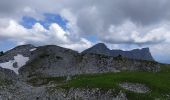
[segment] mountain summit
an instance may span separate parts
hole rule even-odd
[[[116,57],[120,55],[127,58],[132,59],[143,60],[154,61],[154,60],[150,52],[149,48],[135,49],[130,51],[116,50],[112,50],[108,49],[106,45],[103,43],[99,43],[90,48],[82,52],[82,54],[100,54],[110,56]]]
[[[136,70],[157,71],[157,67],[155,67],[155,64],[151,65],[148,64],[148,61],[153,61],[153,59],[149,51],[149,48],[137,49],[131,51],[113,50],[108,49],[106,45],[102,43],[99,43],[81,53],[68,49],[53,45],[48,45],[44,46],[36,47],[32,45],[25,45],[19,46],[6,52],[1,56],[0,57],[0,68],[7,69],[12,71],[20,75],[24,78],[28,78],[31,74],[41,73],[41,75],[50,76],[58,76],[73,75],[85,73],[98,73],[111,72],[125,70],[132,70],[130,69]],[[126,65],[125,62],[121,62],[117,59],[119,55],[123,56],[126,60]],[[148,70],[147,68],[150,67],[154,67],[153,70]],[[140,60],[149,60],[144,63]],[[136,62],[140,62],[137,65]],[[140,65],[141,68],[137,67]]]
[[[82,54],[92,53],[93,54],[99,54],[106,55],[110,55],[110,49],[108,49],[106,45],[103,43],[99,43],[90,48],[82,52]]]

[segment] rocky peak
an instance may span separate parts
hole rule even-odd
[[[144,52],[150,52],[150,49],[148,48],[142,48],[141,51]]]
[[[0,53],[0,57],[1,56],[4,54],[2,50]]]
[[[26,44],[28,45],[21,45],[14,48],[6,52],[7,53],[12,52],[16,52],[27,51],[33,48],[35,48],[35,46],[30,44]]]
[[[82,52],[84,54],[90,53],[99,54],[110,55],[110,51],[104,43],[99,43],[90,48]]]
[[[112,50],[108,49],[106,45],[103,43],[99,43],[90,48],[82,52],[84,54],[91,54],[89,53],[94,54],[101,54],[109,56],[118,57],[116,56],[120,55],[127,58],[141,60],[145,60],[152,61],[154,60],[150,52],[149,48],[136,49],[129,51],[116,50]]]
[[[13,58],[15,56],[19,54],[23,55],[23,56],[29,57],[31,55],[31,50],[36,48],[36,47],[30,44],[27,44],[27,45],[21,45],[14,48],[6,52],[6,51],[4,57],[2,59],[6,59],[7,60],[8,59],[8,60],[11,60],[11,58]],[[1,58],[0,58],[1,59]]]
[[[133,51],[137,51],[146,52],[150,52],[150,49],[146,47],[147,48],[136,49],[130,50]]]
[[[93,46],[95,48],[101,48],[106,49],[108,47],[103,43],[99,43]]]
[[[129,51],[125,52],[127,53],[126,56],[129,55],[131,55],[130,58],[135,59],[139,59],[143,60],[154,61],[154,60],[150,52],[150,49],[148,48],[143,48],[141,49],[136,49]]]

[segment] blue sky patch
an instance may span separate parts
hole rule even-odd
[[[23,20],[19,23],[22,25],[26,28],[31,29],[33,25],[37,22],[39,22],[37,20],[32,17],[27,16],[23,16],[22,19]]]
[[[94,43],[97,42],[98,38],[96,35],[87,35],[83,38],[85,38],[90,41]]]
[[[24,16],[22,17],[22,21],[19,23],[22,25],[26,28],[31,29],[32,27],[35,23],[39,23],[44,26],[44,28],[48,29],[49,27],[52,23],[56,23],[61,26],[64,30],[67,30],[67,27],[66,26],[68,22],[67,20],[63,18],[58,14],[44,13],[46,14],[42,14],[44,15],[44,19],[42,20],[38,20],[32,17],[28,16]]]
[[[14,48],[15,45],[17,45],[13,42],[6,40],[2,42],[0,42],[0,51],[4,51],[4,52],[10,49]]]

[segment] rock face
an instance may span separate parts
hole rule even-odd
[[[25,45],[19,46],[8,51],[4,53],[4,55],[0,57],[0,63],[6,62],[10,60],[14,60],[14,56],[18,56],[16,55],[20,54],[26,57],[31,57],[32,56],[30,51],[28,50],[35,48],[34,46],[29,44],[30,45]]]
[[[99,54],[104,55],[111,56],[111,52],[110,49],[108,49],[106,45],[103,43],[99,43],[90,48],[83,51],[82,54]],[[118,55],[119,55],[119,54],[118,53]],[[115,57],[116,57],[116,56],[115,55]]]
[[[127,100],[126,95],[126,94],[121,92],[117,92],[113,89],[104,90],[96,88],[89,89],[81,88],[82,89],[76,88],[65,89],[59,88],[54,88],[52,89],[48,87],[33,87],[23,83],[15,83],[16,85],[9,86],[10,88],[11,89],[7,88],[3,87],[4,88],[0,88],[0,100]]]
[[[30,100],[34,99],[38,100],[52,100],[56,99],[61,100],[71,100],[75,99],[90,100],[96,99],[101,100],[126,100],[126,95],[120,92],[114,95],[113,90],[104,91],[96,89],[73,89],[75,88],[69,89],[55,89],[52,93],[47,90],[48,86],[35,87],[32,85],[27,83],[29,80],[42,78],[43,77],[54,77],[67,76],[69,81],[70,80],[69,76],[84,74],[100,73],[113,72],[117,72],[129,70],[130,71],[142,71],[157,72],[160,70],[159,63],[152,61],[146,61],[135,59],[131,59],[125,58],[120,55],[115,57],[110,55],[110,51],[104,44],[100,44],[95,47],[97,49],[97,53],[79,53],[75,51],[57,46],[51,45],[36,47],[32,45],[27,45],[19,46],[15,48],[4,53],[0,58],[0,99],[5,100]],[[18,68],[16,73],[14,69]],[[26,61],[23,63],[21,63],[22,60]],[[38,83],[41,84],[41,82]]]
[[[132,59],[125,58],[121,56],[114,57],[105,55],[104,53],[109,51],[105,45],[103,44],[99,44],[95,46],[94,47],[98,49],[97,53],[98,53],[102,52],[102,54],[81,53],[81,54],[75,51],[57,46],[51,45],[46,46],[36,47],[32,45],[27,45],[19,46],[11,50],[6,52],[3,56],[0,57],[0,65],[4,65],[4,63],[9,63],[7,62],[11,61],[13,65],[12,64],[13,69],[17,68],[18,63],[19,65],[19,60],[16,64],[14,58],[18,55],[22,55],[23,58],[25,58],[29,59],[23,67],[22,66],[18,67],[21,69],[18,69],[20,78],[25,79],[33,77],[38,75],[41,76],[54,76],[52,77],[61,76],[70,76],[80,74],[98,73],[113,72],[117,72],[125,70],[130,70],[130,71],[134,70],[143,71],[155,72],[159,71],[159,65],[157,62],[149,61],[144,61]],[[0,66],[0,68],[4,68],[4,66]]]
[[[150,52],[149,48],[137,49],[136,49],[129,51],[115,50],[111,50],[107,48],[105,44],[101,43],[97,44],[94,46],[82,52],[84,54],[92,53],[93,54],[101,54],[109,56],[117,57],[118,55],[122,55],[122,56],[127,58],[134,59],[143,60],[154,61],[154,60]]]
[[[0,57],[1,56],[4,54],[2,50],[0,53]]]
[[[125,89],[136,93],[146,93],[150,91],[150,89],[146,86],[142,84],[136,83],[130,83],[124,82],[126,83],[121,83],[120,86]]]
[[[69,76],[81,74],[101,73],[110,72],[116,72],[128,70],[133,71],[133,70],[144,71],[155,72],[159,71],[159,64],[155,62],[147,61],[134,60],[120,57],[113,57],[104,55],[96,54],[79,54],[78,52],[60,47],[51,45],[47,46],[38,47],[35,51],[31,51],[31,56],[29,57],[30,61],[24,66],[19,70],[20,76],[24,79],[25,79],[37,76],[37,75],[42,76],[50,77],[63,76]]]

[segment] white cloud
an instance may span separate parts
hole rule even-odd
[[[141,46],[156,46],[164,48],[163,51],[156,49],[152,52],[156,51],[166,54],[170,54],[164,49],[168,48],[163,44],[170,45],[170,11],[170,0],[130,0],[126,1],[122,0],[83,0],[85,1],[77,0],[44,0],[42,3],[42,0],[25,0],[27,1],[19,0],[0,0],[0,38],[2,41],[8,39],[15,41],[21,44],[27,43],[42,44],[54,44],[61,45],[72,48],[78,48],[79,50],[82,48],[88,47],[93,43],[87,43],[90,41],[82,42],[82,39],[87,40],[81,37],[93,34],[94,36],[99,37],[99,41],[105,42],[109,44],[115,44],[113,45],[122,44],[128,44],[125,46],[122,48],[129,48],[133,45],[137,44]],[[48,13],[61,14],[61,16],[68,20],[67,28],[69,29],[68,32],[61,29],[61,27],[56,25],[55,23],[51,25],[49,30],[44,29],[44,27],[38,23],[35,24],[32,29],[27,29],[17,23],[25,15],[34,17],[37,19],[43,19],[43,13]],[[8,25],[7,23],[10,18],[15,19]],[[121,46],[116,46],[117,49]]]
[[[29,29],[23,27],[23,26],[19,24],[15,21],[14,20],[10,20],[8,26],[6,27],[0,27],[0,38],[6,38],[4,39],[16,42],[21,45],[21,44],[32,43],[38,45],[52,44],[62,46],[67,48],[71,48],[72,49],[81,51],[86,48],[90,47],[93,44],[84,38],[79,38],[78,42],[77,40],[76,42],[71,40],[69,36],[71,34],[67,31],[64,31],[57,23],[53,23],[49,26],[49,30],[45,29],[40,23],[36,23],[35,26],[34,24],[32,29]]]
[[[104,34],[100,34],[100,39],[104,41],[105,42],[116,44],[134,44],[141,45],[154,44],[152,45],[158,44],[162,42],[168,42],[170,43],[169,39],[170,37],[170,26],[167,25],[169,24],[162,24],[158,25],[155,27],[149,28],[151,29],[147,29],[144,27],[140,27],[130,21],[126,21],[126,22],[119,26],[111,25],[108,29],[108,31]],[[145,30],[147,31],[144,31]]]
[[[54,36],[55,40],[56,40],[61,43],[69,43],[70,42],[68,38],[69,33],[65,32],[58,24],[54,23],[55,24],[51,24],[49,28],[49,35],[52,39]]]
[[[91,46],[94,44],[84,38],[81,38],[80,41],[77,42],[72,44],[65,44],[61,46],[75,50],[79,50],[79,52],[80,52],[86,49],[91,47]]]
[[[153,57],[154,55],[155,60],[163,63],[170,63],[170,58],[169,60],[170,54],[169,50],[170,52],[169,44],[167,43],[162,43],[160,44],[151,46],[150,49],[152,53]]]
[[[28,7],[26,7],[22,10],[26,13],[35,13],[37,12],[33,9],[27,6]]]
[[[33,26],[33,30],[37,31],[35,32],[40,32],[44,33],[48,31],[39,23],[35,23]]]

